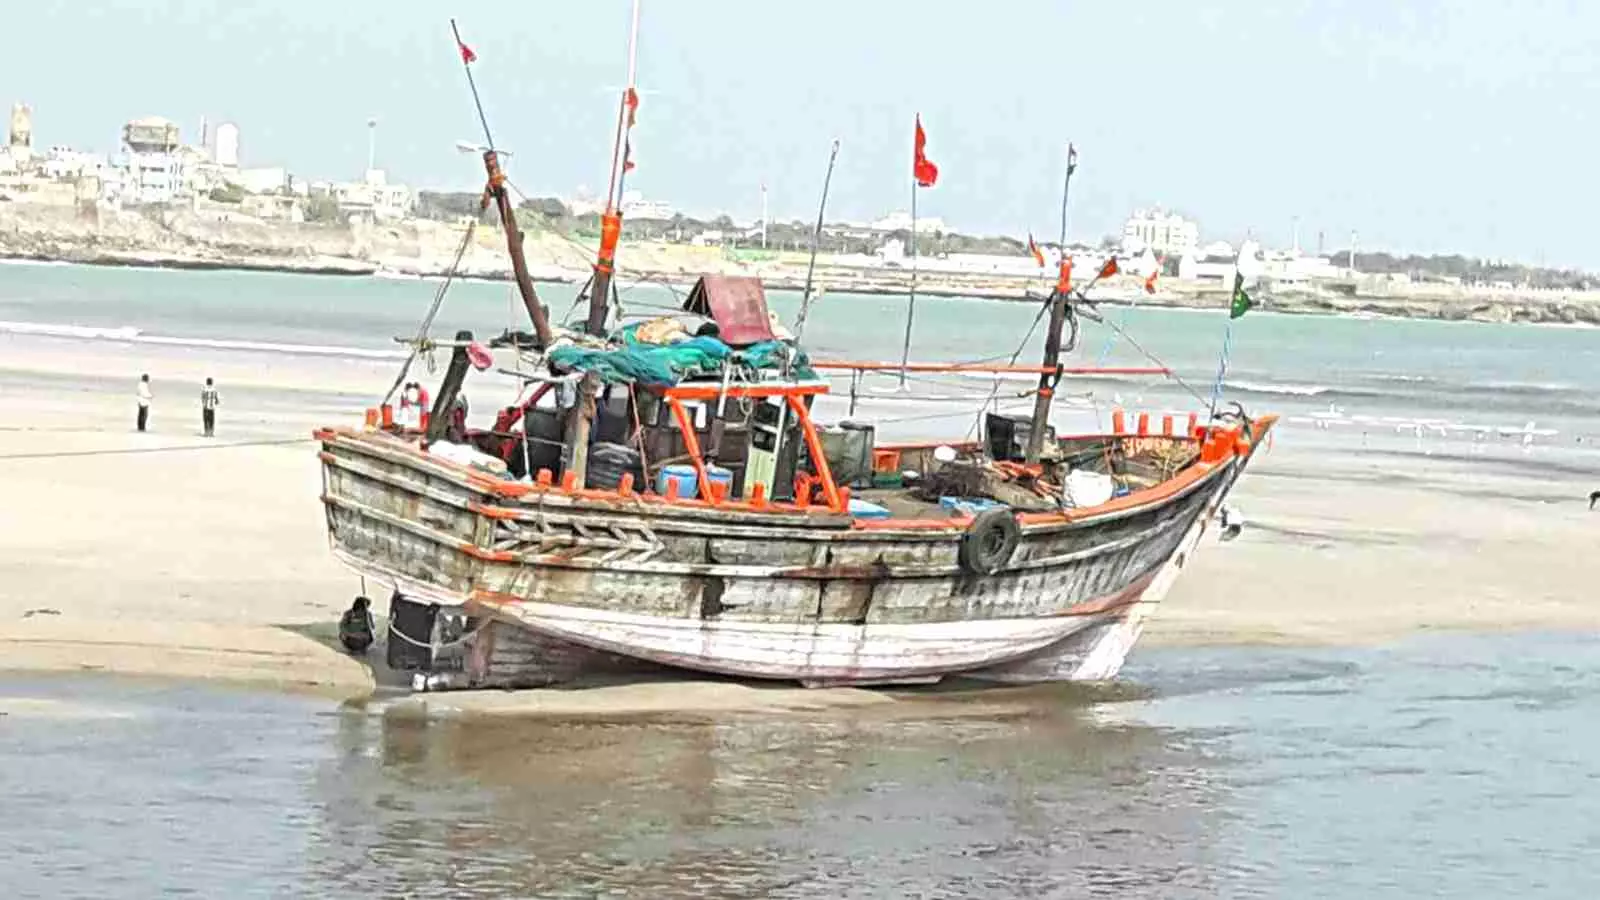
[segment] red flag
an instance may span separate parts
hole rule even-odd
[[[1028,237],[1028,250],[1038,266],[1043,267],[1045,264],[1045,260],[1041,251],[1030,233]]]
[[[1119,273],[1120,270],[1116,258],[1113,256],[1108,258],[1102,267],[1097,277],[1101,279],[1109,278]]]
[[[473,50],[469,47],[457,36],[458,49],[464,64],[470,64],[476,61],[477,57]]]
[[[1071,258],[1063,253],[1061,259],[1056,287],[1056,292],[1060,294],[1066,294],[1071,292],[1071,277],[1072,265]]]
[[[917,185],[921,187],[932,187],[936,183],[938,175],[938,167],[925,156],[926,136],[918,114],[916,118],[914,142],[914,156],[913,175]]]
[[[1161,270],[1161,260],[1158,258],[1155,266],[1147,276],[1144,286],[1147,293],[1152,295],[1156,293],[1156,282]]]
[[[636,113],[639,103],[638,94],[634,88],[631,86],[626,89],[625,96],[625,103],[627,110],[627,127],[631,129],[635,125]]]

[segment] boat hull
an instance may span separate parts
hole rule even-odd
[[[545,649],[516,655],[474,652],[459,682],[472,685],[549,683],[579,679],[588,670],[616,671],[619,659],[643,666],[820,685],[857,685],[925,682],[956,675],[1011,682],[1107,679],[1116,675],[1147,619],[1191,556],[1249,457],[1230,457],[1175,479],[1139,502],[1081,515],[1025,517],[1016,549],[1000,572],[976,574],[961,565],[959,527],[862,527],[847,517],[694,508],[579,492],[537,491],[509,499],[486,479],[376,435],[324,434],[325,501],[334,553],[353,569],[422,602],[458,606],[492,624],[486,643],[514,643],[505,629],[518,629]]]

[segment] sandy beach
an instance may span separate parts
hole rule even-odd
[[[361,585],[327,554],[311,429],[318,424],[359,421],[360,410],[394,375],[389,362],[74,341],[16,335],[0,338],[0,488],[6,500],[0,510],[0,669],[175,676],[312,688],[352,696],[370,693],[374,681],[364,666],[304,632],[330,629]],[[1353,451],[1336,455],[1302,449],[1290,427],[1253,466],[1235,500],[1249,522],[1239,540],[1207,547],[1173,592],[1145,637],[1153,643],[1367,643],[1444,629],[1586,629],[1600,626],[1600,606],[1589,598],[1584,560],[1600,519],[1585,508],[1591,478],[1532,460],[1492,461]],[[217,377],[223,399],[216,439],[199,437],[198,390],[205,376]],[[133,384],[140,371],[153,373],[156,399],[149,433],[134,432]],[[747,704],[725,691],[709,691],[707,704]],[[654,710],[659,701],[627,694],[622,705]]]

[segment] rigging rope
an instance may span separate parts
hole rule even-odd
[[[1231,349],[1231,338],[1233,327],[1233,320],[1231,315],[1225,328],[1224,340],[1219,360],[1219,365],[1211,396],[1209,407],[1210,415],[1214,418],[1216,414],[1216,409],[1220,399]]]
[[[417,356],[427,344],[429,331],[442,305],[443,300],[457,273],[460,264],[473,239],[478,220],[474,219],[467,227],[460,245],[443,281],[438,288],[430,308],[421,323],[410,353],[402,365],[396,379],[384,396],[382,405],[389,404],[397,390],[399,390],[409,372],[410,367]]]

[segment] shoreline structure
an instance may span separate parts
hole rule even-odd
[[[95,209],[79,210],[11,203],[0,206],[0,260],[120,267],[268,272],[358,277],[437,278],[447,273],[464,234],[464,225],[424,220],[393,224],[314,225],[200,215],[188,209],[152,214]],[[1294,287],[1265,285],[1252,292],[1261,310],[1290,314],[1360,316],[1463,321],[1600,326],[1600,291],[1566,291],[1404,283],[1380,276],[1364,276]],[[640,241],[618,260],[623,278],[686,287],[700,274],[735,274],[759,276],[770,289],[801,290],[805,285],[807,253],[773,250],[758,260],[739,259],[720,248]],[[1030,288],[1041,298],[1049,289],[1045,273],[1030,278],[1010,272],[952,272],[926,266],[917,279],[920,295],[1027,301]],[[1154,308],[1226,309],[1230,286],[1162,277],[1153,296],[1143,290],[1143,276],[1123,275],[1107,283],[1102,302],[1112,305],[1134,304]],[[825,254],[818,257],[815,283],[822,292],[861,295],[905,294],[910,279],[906,269]],[[592,249],[587,243],[550,232],[529,232],[524,245],[531,276],[540,283],[580,283],[588,277]],[[496,228],[481,225],[456,268],[456,276],[489,281],[511,280]]]

